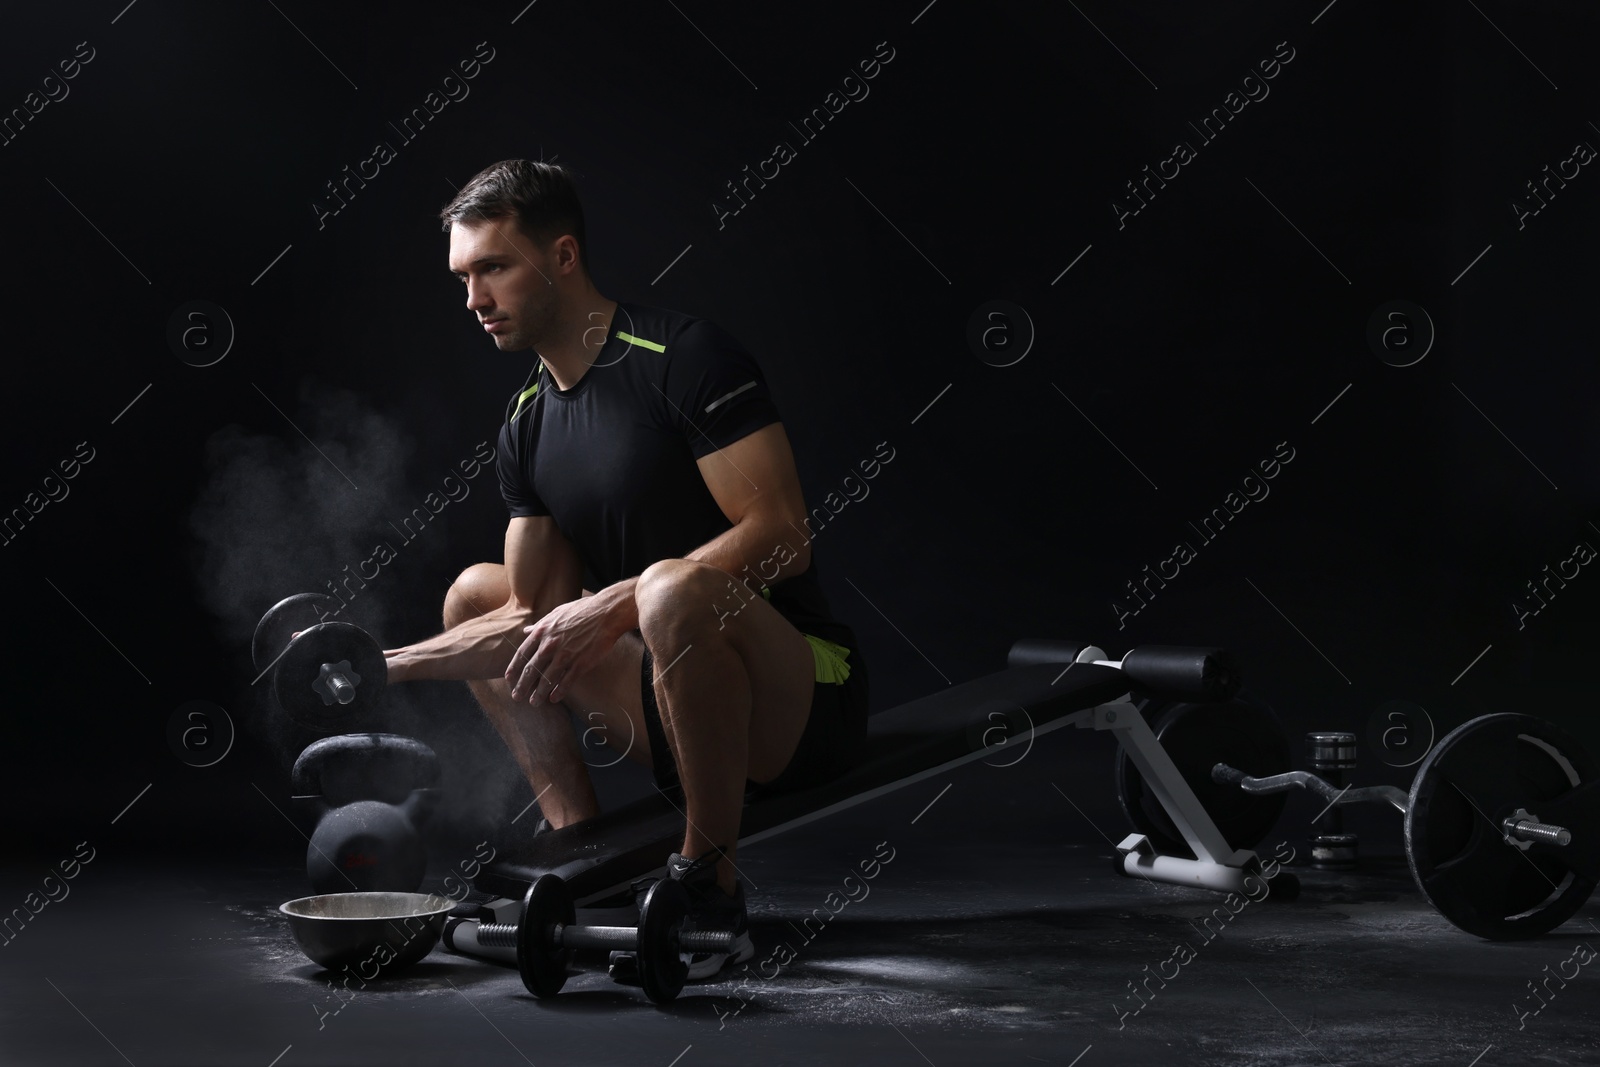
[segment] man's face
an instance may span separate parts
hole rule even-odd
[[[466,306],[484,326],[500,351],[522,351],[554,338],[562,306],[558,289],[553,283],[552,257],[529,240],[511,217],[452,224],[450,235],[449,269],[464,283],[467,294]]]

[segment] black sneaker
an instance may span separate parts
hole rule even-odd
[[[754,949],[749,933],[743,884],[737,881],[732,896],[720,889],[716,880],[716,865],[721,856],[721,850],[713,850],[692,861],[676,853],[670,855],[667,867],[668,877],[683,884],[690,897],[690,910],[685,922],[685,929],[709,931],[731,931],[734,935],[733,949],[730,953],[707,952],[683,952],[682,957],[689,969],[687,979],[695,980],[714,976],[726,966],[743,962],[753,957]]]

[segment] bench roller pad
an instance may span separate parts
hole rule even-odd
[[[1117,669],[1080,663],[1067,670],[1059,663],[1046,663],[994,673],[870,716],[866,752],[862,763],[840,778],[815,788],[755,799],[744,809],[740,834],[745,838],[839,802],[961,758],[1009,736],[1120,697],[1128,691],[1128,680]],[[508,855],[481,870],[474,883],[479,890],[505,897],[521,897],[538,876],[554,872],[566,880],[578,901],[661,868],[682,843],[684,813],[659,793],[580,822],[535,836],[518,854]]]
[[[1224,649],[1150,645],[1136,648],[1127,653],[1121,661],[1121,670],[1134,686],[1153,695],[1181,700],[1202,701],[1221,701],[1231,699],[1242,685],[1242,674],[1234,656]]]
[[[1013,668],[1045,663],[1068,664],[1074,662],[1086,646],[1081,643],[1057,639],[1037,638],[1022,638],[1013,643],[1007,654],[1007,666]]]

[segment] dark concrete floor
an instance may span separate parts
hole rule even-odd
[[[1600,1062],[1600,969],[1584,967],[1535,1014],[1529,988],[1586,944],[1600,947],[1600,901],[1543,940],[1488,944],[1453,928],[1421,901],[1400,858],[1371,858],[1355,876],[1303,871],[1299,902],[1249,904],[1210,937],[1199,925],[1220,903],[1219,896],[1112,876],[1108,840],[1125,830],[1104,786],[1105,770],[1057,739],[1014,768],[972,767],[901,792],[747,849],[739,864],[748,882],[758,954],[747,977],[692,985],[676,1004],[658,1009],[601,974],[576,975],[556,1002],[529,997],[514,971],[436,950],[412,971],[336,996],[325,973],[301,956],[275,906],[306,891],[293,841],[278,841],[246,863],[193,851],[182,858],[133,862],[110,854],[81,871],[66,899],[48,906],[0,952],[6,979],[0,1005],[0,1064],[258,1065],[371,1064],[836,1064],[1398,1064],[1571,1064]],[[1129,988],[1163,965],[1181,941],[1194,956],[1141,1007]],[[799,924],[834,891],[856,897],[810,937]],[[0,881],[6,900],[20,899],[39,879],[13,866]],[[858,861],[894,852],[870,883],[844,883]],[[443,845],[426,888],[437,889],[452,864]],[[1293,805],[1279,831],[1293,831]]]

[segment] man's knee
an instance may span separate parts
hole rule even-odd
[[[443,605],[443,621],[445,629],[451,629],[470,619],[475,618],[505,604],[509,597],[509,588],[506,581],[504,566],[499,564],[479,563],[466,568],[457,578],[448,591]]]
[[[716,622],[716,606],[727,593],[726,587],[732,580],[727,573],[710,564],[682,559],[663,559],[649,566],[640,575],[635,590],[635,600],[638,607],[641,633],[648,639],[652,633],[662,635],[668,628],[677,629]]]

